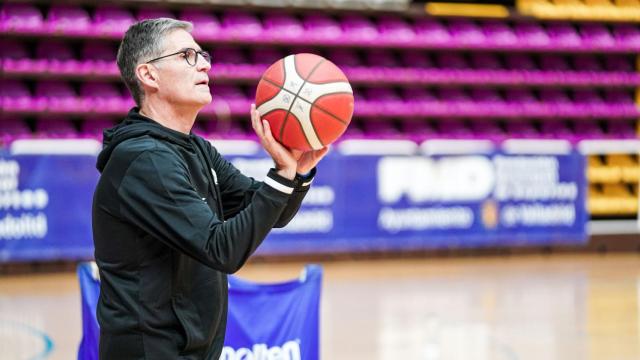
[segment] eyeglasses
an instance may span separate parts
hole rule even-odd
[[[211,55],[207,52],[202,50],[198,50],[191,48],[186,48],[174,53],[163,56],[147,61],[149,63],[157,61],[175,55],[182,54],[187,63],[191,66],[195,66],[197,64],[198,56],[199,54],[207,63],[211,64]]]

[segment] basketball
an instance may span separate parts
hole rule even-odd
[[[351,120],[354,108],[353,92],[348,80],[344,74],[335,64],[320,56],[307,53],[286,56],[271,65],[263,74],[257,86],[255,104],[262,118],[268,121],[274,138],[286,147],[305,151],[320,149],[338,139],[345,131]]]

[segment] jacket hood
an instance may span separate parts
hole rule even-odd
[[[180,146],[192,148],[192,144],[191,139],[192,135],[188,135],[168,128],[145,116],[139,113],[139,108],[135,107],[129,111],[129,112],[124,120],[117,125],[109,129],[103,130],[103,148],[98,157],[96,167],[100,172],[104,169],[110,158],[115,148],[121,143],[130,139],[145,136],[150,136],[156,138],[165,140]]]

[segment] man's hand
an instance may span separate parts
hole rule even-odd
[[[255,104],[251,104],[251,113],[252,127],[260,139],[261,144],[274,161],[278,174],[288,179],[293,180],[296,174],[298,166],[298,159],[301,155],[294,156],[294,154],[274,139],[270,129],[268,121],[262,120],[259,113],[256,109]]]
[[[296,170],[298,174],[305,174],[312,170],[319,162],[328,152],[330,146],[326,146],[318,150],[313,150],[304,152],[299,150],[292,149],[291,151],[294,157],[298,159],[297,164],[297,170]]]

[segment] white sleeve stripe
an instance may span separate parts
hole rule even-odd
[[[277,190],[287,194],[292,194],[294,189],[293,188],[280,183],[273,179],[267,176],[264,182],[264,183],[268,185]]]
[[[307,182],[302,183],[302,186],[309,186],[313,181],[313,179],[312,179]]]

